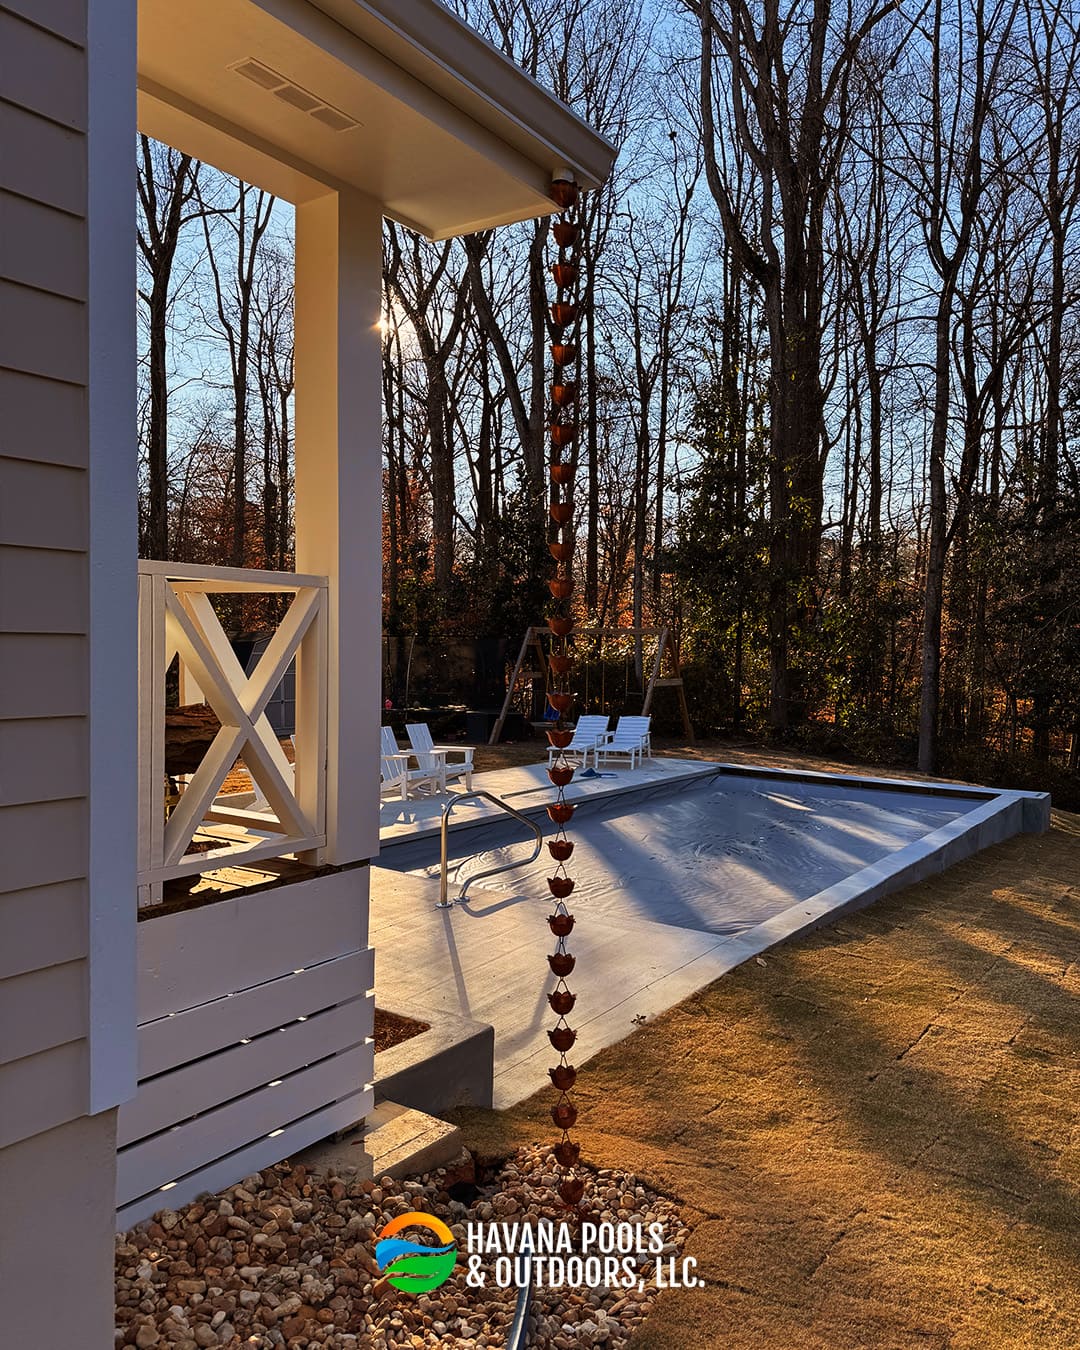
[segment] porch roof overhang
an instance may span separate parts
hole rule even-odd
[[[616,154],[610,143],[436,0],[184,0],[139,0],[139,129],[298,204],[347,185],[380,201],[385,214],[435,239],[545,214],[552,206],[548,188],[553,174],[567,167],[584,188],[600,185]]]

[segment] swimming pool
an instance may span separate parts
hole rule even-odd
[[[742,776],[722,772],[703,780],[580,803],[571,832],[576,846],[572,869],[579,897],[588,900],[590,912],[718,934],[740,933],[928,838],[985,802],[985,797],[868,786],[866,782]],[[520,824],[500,819],[450,834],[451,879],[460,885],[472,872],[529,855]],[[421,877],[438,877],[438,842],[428,837],[384,849],[379,866]],[[475,883],[466,902],[477,906],[483,889],[545,892],[542,879],[553,867],[546,848],[535,864]],[[533,793],[534,802],[513,801],[518,810],[529,805],[540,813],[548,792]],[[555,830],[544,814],[536,815],[548,835]]]
[[[568,790],[578,807],[571,834],[576,843],[573,950],[582,973],[575,1012],[579,1063],[732,969],[816,925],[826,924],[1022,831],[1041,831],[1049,825],[1049,799],[1043,794],[657,757],[640,767],[589,781],[577,775]],[[381,852],[372,870],[371,941],[376,950],[376,995],[382,1006],[455,1027],[484,1025],[495,1028],[492,1102],[500,1109],[521,1101],[548,1082],[550,1011],[546,1002],[549,894],[544,879],[553,866],[546,849],[534,865],[475,883],[463,904],[438,909],[439,821],[446,797],[383,805]],[[532,843],[523,827],[487,803],[462,802],[451,818],[450,855],[465,875],[498,859],[528,857]],[[542,764],[478,774],[478,784],[551,830],[544,807],[555,796]]]

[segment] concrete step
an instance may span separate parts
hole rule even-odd
[[[389,1101],[382,1101],[369,1113],[362,1128],[338,1139],[323,1141],[304,1151],[297,1159],[316,1171],[333,1171],[340,1175],[355,1170],[362,1179],[377,1179],[387,1175],[395,1179],[418,1175],[446,1165],[461,1153],[463,1146],[459,1128],[420,1111]]]

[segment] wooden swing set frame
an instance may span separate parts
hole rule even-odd
[[[631,627],[575,628],[573,636],[580,639],[597,638],[655,638],[657,643],[650,676],[643,699],[642,716],[650,715],[655,689],[668,686],[676,690],[684,732],[688,743],[693,744],[695,739],[688,709],[678,655],[671,629],[664,627]],[[550,688],[550,676],[546,657],[541,639],[552,632],[547,625],[528,627],[518,655],[501,710],[490,735],[489,745],[497,744],[519,683],[523,680],[544,679],[545,689]],[[531,648],[535,655],[535,667],[525,665]],[[668,673],[663,672],[665,653],[668,658]]]

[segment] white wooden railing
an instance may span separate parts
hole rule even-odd
[[[297,854],[303,862],[318,863],[325,841],[327,682],[326,651],[327,578],[320,576],[139,561],[139,700],[140,764],[139,906],[160,902],[163,881],[263,859]],[[222,725],[167,819],[165,809],[165,675],[177,655],[181,663],[181,702],[206,701]],[[294,597],[251,677],[245,674],[212,607],[210,596],[228,594],[290,594]],[[296,762],[291,766],[265,714],[265,707],[296,657]],[[215,799],[239,756],[273,814],[230,807]],[[203,830],[207,851],[189,853],[194,835]],[[217,838],[212,825],[239,827]]]

